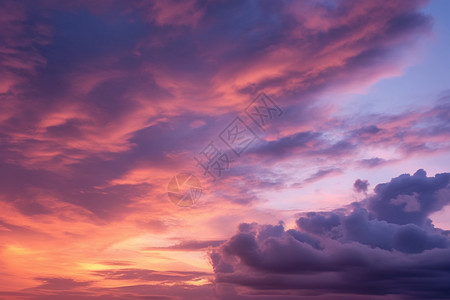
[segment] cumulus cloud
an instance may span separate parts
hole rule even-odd
[[[277,225],[241,224],[237,233],[210,255],[216,276],[216,286],[220,299],[253,299],[255,295],[267,295],[269,299],[289,299],[294,296],[315,296],[319,299],[342,296],[353,296],[366,297],[382,295],[400,299],[447,298],[450,292],[447,282],[450,278],[450,238],[447,232],[433,226],[428,216],[450,202],[449,191],[450,173],[437,174],[433,177],[427,177],[425,171],[419,170],[413,175],[405,174],[375,187],[375,193],[364,200],[334,211],[305,213],[296,220],[297,228],[286,230],[281,222]],[[231,288],[234,292],[224,292],[224,286]]]
[[[421,169],[416,172],[413,176],[405,174],[393,179],[388,183],[380,184],[375,187],[375,195],[368,199],[368,205],[370,210],[377,219],[396,224],[415,224],[419,226],[426,224],[428,216],[434,212],[441,210],[443,206],[447,205],[450,201],[448,186],[450,173],[437,174],[435,177],[427,177],[425,171]],[[416,206],[416,209],[411,209],[410,206]],[[404,200],[398,200],[402,195]]]

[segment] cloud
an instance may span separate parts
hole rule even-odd
[[[81,282],[68,278],[34,278],[37,280],[45,282],[41,285],[33,289],[44,290],[68,290],[77,289],[77,288],[89,286],[93,282]]]
[[[314,4],[239,2],[225,4],[220,2],[178,1],[148,3],[137,1],[124,5],[113,1],[100,4],[84,1],[71,5],[43,1],[42,5],[62,13],[46,14],[39,10],[35,12],[44,25],[32,27],[40,31],[29,33],[27,20],[32,18],[23,6],[8,1],[9,17],[5,19],[25,36],[8,41],[8,45],[28,46],[38,44],[47,47],[14,47],[20,49],[37,49],[19,55],[30,60],[34,57],[39,58],[38,63],[27,62],[20,64],[37,71],[31,76],[24,76],[23,72],[13,73],[26,82],[7,104],[9,113],[0,119],[6,119],[1,132],[11,140],[10,150],[21,155],[13,160],[30,168],[53,168],[70,165],[97,155],[126,152],[142,145],[133,143],[132,139],[143,130],[173,117],[195,112],[188,124],[204,115],[220,116],[236,110],[244,101],[263,90],[282,97],[285,106],[306,104],[311,101],[301,96],[338,83],[345,86],[370,68],[370,77],[381,78],[398,62],[391,55],[405,49],[418,34],[426,33],[430,26],[430,19],[414,12],[421,5],[419,0],[403,6],[386,1],[381,4],[356,3],[330,5],[321,3]],[[369,10],[377,16],[371,24],[362,21]],[[291,141],[280,141],[302,146],[301,136]],[[348,149],[349,144],[339,144],[329,150]],[[391,8],[391,13],[386,15],[384,6]],[[74,33],[73,24],[77,24],[78,32]],[[177,128],[185,127],[185,123],[177,124]],[[28,98],[34,99],[39,105],[33,104]],[[36,68],[45,64],[45,68]]]
[[[179,2],[170,0],[172,1],[159,2],[157,1],[152,3],[151,14],[151,18],[156,24],[161,25],[184,25],[195,26],[204,13],[204,9],[200,8],[196,0]]]
[[[8,72],[14,75],[13,92],[1,93],[0,136],[5,143],[1,156],[6,165],[0,172],[14,173],[14,180],[8,179],[6,200],[13,201],[24,214],[41,214],[49,212],[33,193],[13,183],[22,177],[34,182],[42,190],[51,191],[52,196],[87,209],[102,218],[112,219],[115,213],[129,212],[135,201],[164,181],[172,169],[190,167],[187,157],[221,125],[257,93],[263,90],[279,98],[279,104],[287,110],[278,124],[279,132],[251,150],[244,170],[257,169],[263,159],[274,163],[300,156],[318,160],[320,165],[308,182],[325,178],[326,170],[344,170],[337,161],[355,155],[364,139],[369,145],[392,140],[393,132],[386,128],[390,120],[375,118],[366,125],[350,128],[344,139],[330,139],[326,132],[339,121],[329,119],[333,108],[313,106],[314,95],[338,84],[346,87],[357,78],[360,86],[366,85],[374,80],[361,79],[369,68],[374,79],[387,76],[393,66],[401,69],[402,63],[394,57],[430,29],[430,19],[416,12],[421,5],[421,1],[412,1],[409,5],[357,3],[315,4],[240,2],[231,3],[190,1],[186,2],[148,3],[138,1],[125,5],[113,1],[97,4],[82,1],[75,4],[59,4],[52,1],[42,1],[43,9],[31,14],[26,5],[5,1],[5,18],[8,52],[19,51],[12,61],[21,60],[28,71],[8,66]],[[256,195],[239,191],[241,198],[227,197],[232,201],[248,205],[256,203]],[[280,182],[281,174],[273,174],[274,180],[262,180],[255,175],[251,183],[272,187]],[[426,149],[440,144],[436,141],[434,145],[405,145],[405,149]],[[378,17],[370,24],[362,21],[369,10]],[[443,123],[446,116],[436,110],[433,115]],[[386,14],[383,5],[390,7],[392,13]],[[242,180],[243,172],[238,174],[233,180]],[[329,160],[329,165],[322,165],[323,160]],[[205,123],[199,127],[188,125]]]
[[[433,226],[428,218],[430,214],[440,209],[450,202],[449,191],[449,183],[450,173],[439,174],[428,178],[423,170],[419,170],[413,175],[404,174],[375,187],[375,194],[362,201],[334,211],[307,213],[297,219],[297,229],[285,230],[282,222],[278,225],[240,224],[238,232],[217,250],[212,252],[210,256],[216,275],[216,286],[220,299],[232,299],[231,294],[223,292],[226,286],[234,290],[235,299],[250,299],[256,294],[288,299],[292,296],[302,296],[315,295],[317,299],[328,299],[339,295],[347,297],[357,296],[364,297],[382,295],[400,299],[407,297],[414,299],[432,298],[443,299],[447,297],[450,291],[446,283],[450,277],[448,270],[450,249],[450,238],[446,232]],[[409,204],[412,198],[417,202]]]
[[[375,125],[368,125],[370,126],[365,126],[360,128],[353,131],[354,135],[357,136],[371,135],[379,133],[382,130]]]
[[[260,191],[270,192],[288,186],[289,177],[285,176],[283,163],[293,164],[287,168],[298,169],[297,160],[314,167],[301,182],[311,183],[345,171],[350,159],[363,160],[366,167],[375,167],[392,160],[381,153],[364,153],[365,148],[398,146],[402,155],[445,150],[449,98],[442,99],[436,107],[393,115],[369,115],[353,121],[340,119],[333,105],[316,104],[317,97],[329,91],[358,91],[381,78],[397,75],[411,62],[402,55],[429,32],[432,19],[418,12],[424,2],[296,1],[176,1],[150,2],[86,1],[72,2],[44,1],[0,1],[0,178],[1,238],[2,296],[41,299],[116,299],[120,298],[179,299],[181,294],[188,299],[211,299],[210,283],[190,274],[147,270],[148,264],[162,269],[193,268],[200,260],[191,260],[201,250],[222,246],[230,257],[242,256],[243,263],[271,275],[265,285],[271,288],[287,279],[287,286],[296,284],[281,272],[296,273],[299,265],[309,266],[312,277],[304,276],[299,281],[314,284],[314,263],[319,264],[324,284],[332,281],[334,274],[347,261],[356,266],[360,249],[418,255],[446,247],[444,234],[428,225],[425,216],[443,206],[444,192],[405,191],[381,193],[354,211],[307,214],[296,221],[300,229],[285,230],[284,225],[243,225],[239,236],[222,245],[222,240],[232,229],[224,224],[238,223],[250,216],[255,220],[275,220],[278,212],[255,209],[255,205],[265,200]],[[206,184],[204,196],[198,206],[181,211],[166,199],[167,182],[178,170],[192,168],[192,154],[218,133],[255,95],[262,91],[272,95],[283,109],[283,116],[248,153],[221,183]],[[224,253],[216,252],[219,283],[225,283],[220,274],[236,275],[233,269],[243,266],[222,257]],[[9,293],[37,283],[30,278],[40,279],[39,295]],[[326,243],[349,248],[356,256],[342,259]],[[244,275],[240,283],[264,289],[258,279]],[[90,281],[94,275],[121,287],[103,289],[101,283]],[[400,209],[405,223],[392,223],[390,213]],[[168,280],[172,285],[150,285],[145,280]],[[360,225],[360,232],[346,229],[352,222]],[[284,257],[266,259],[278,250]],[[390,234],[384,241],[379,234],[384,230]],[[262,245],[270,243],[273,250],[262,250]],[[328,276],[327,266],[320,263],[324,259],[332,269]],[[305,253],[304,257],[291,257],[298,252]],[[419,248],[411,240],[421,240]]]
[[[354,183],[353,186],[354,190],[359,193],[359,192],[363,192],[366,193],[368,189],[369,184],[370,183],[366,180],[357,179]]]
[[[46,59],[35,48],[46,45],[50,42],[50,38],[52,34],[50,27],[40,20],[28,20],[27,16],[26,7],[23,3],[16,3],[12,1],[3,1],[0,4],[0,34],[2,41],[0,45],[0,71],[2,75],[0,79],[0,96],[15,95],[18,91],[14,87],[19,84],[26,82],[27,79],[36,74],[37,68],[45,65]],[[0,121],[2,121],[2,115],[0,115]]]
[[[13,295],[24,297],[30,299],[111,299],[179,299],[179,295],[189,295],[188,297],[199,299],[211,299],[211,288],[209,284],[195,285],[198,280],[205,280],[201,278],[211,274],[196,272],[175,272],[177,271],[159,272],[150,270],[130,269],[122,269],[120,270],[106,270],[93,272],[94,277],[99,277],[110,282],[116,280],[121,281],[120,287],[96,287],[95,285],[99,281],[82,282],[67,278],[34,278],[37,280],[45,282],[45,283],[34,288],[24,290],[22,293],[4,293],[0,292],[0,295],[12,296]],[[136,284],[140,282],[152,282],[152,284]],[[158,285],[154,282],[162,282],[166,285]],[[173,281],[177,284],[168,285]]]
[[[353,167],[365,169],[370,169],[387,167],[413,160],[419,155],[423,157],[430,157],[438,155],[444,155],[449,148],[449,143],[445,120],[448,114],[448,97],[442,97],[430,105],[412,108],[404,111],[391,114],[371,114],[357,117],[353,120],[339,117],[324,117],[311,111],[321,122],[329,121],[324,125],[307,118],[308,123],[314,124],[314,130],[307,130],[302,122],[298,123],[288,115],[288,123],[293,123],[288,126],[282,122],[277,122],[274,126],[273,132],[260,140],[249,150],[246,168],[251,169],[251,165],[261,170],[269,166],[275,171],[273,176],[283,177],[284,184],[292,186],[299,186],[298,177],[302,177],[302,183],[306,184],[328,178],[323,174],[328,170],[336,170],[327,175],[336,175],[340,171],[344,174]],[[303,177],[305,172],[297,172],[293,166],[297,169],[308,169],[313,170],[309,176]],[[262,159],[264,166],[259,166]]]
[[[318,138],[320,135],[319,133],[309,132],[300,132],[295,134],[280,138],[274,141],[269,141],[262,144],[258,147],[256,147],[253,151],[261,155],[264,155],[282,157],[288,153],[292,154],[294,150],[308,149],[313,148],[317,143]]]
[[[379,166],[386,163],[387,161],[384,159],[377,157],[373,157],[375,158],[363,159],[359,161],[360,166],[367,168],[371,168]]]
[[[427,217],[434,212],[439,211],[450,202],[448,185],[450,180],[450,173],[437,174],[435,177],[427,177],[425,171],[421,169],[416,172],[413,176],[405,174],[393,179],[388,183],[380,184],[375,187],[375,195],[368,199],[368,205],[374,216],[378,219],[397,224],[414,224],[422,226],[427,222]],[[407,206],[412,202],[418,203],[413,205],[418,206],[417,209],[411,209]],[[399,196],[403,196],[404,201],[398,199]],[[406,195],[410,199],[405,199]]]
[[[334,176],[338,174],[342,174],[342,170],[338,168],[330,168],[328,169],[322,169],[313,174],[304,181],[307,183],[309,183],[317,181],[324,178],[325,177],[330,176]]]
[[[142,269],[122,269],[118,270],[104,270],[92,272],[97,276],[101,276],[105,279],[120,280],[141,280],[145,282],[166,281],[177,282],[194,280],[199,278],[206,277],[211,275],[210,273],[200,272],[190,272],[174,271],[160,272],[152,270]]]
[[[209,248],[213,248],[219,246],[225,242],[225,240],[220,240],[202,241],[190,240],[188,241],[182,241],[179,243],[171,246],[165,247],[149,247],[145,249],[148,250],[163,250],[184,251],[194,251],[205,250]]]

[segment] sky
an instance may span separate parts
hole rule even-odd
[[[166,1],[112,1],[0,0],[0,299],[153,299],[169,300],[330,299],[448,299],[450,295],[450,86],[450,0],[429,0],[210,1],[206,0]]]

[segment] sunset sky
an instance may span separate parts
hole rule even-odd
[[[113,1],[0,0],[0,300],[82,299],[223,300],[351,299],[450,299],[450,81],[450,1],[394,0],[373,1],[363,0],[274,1],[262,0]],[[186,178],[185,173],[202,186],[195,203],[175,204],[169,194],[176,179]]]

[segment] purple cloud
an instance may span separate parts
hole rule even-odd
[[[33,289],[42,290],[70,290],[88,286],[92,284],[92,282],[81,282],[68,278],[34,278],[45,283],[42,284]]]
[[[438,174],[434,177],[427,177],[423,170],[419,170],[412,176],[405,174],[393,179],[388,183],[377,185],[373,196],[344,208],[330,212],[308,213],[300,217],[297,221],[298,229],[285,230],[283,224],[276,225],[240,224],[239,231],[217,250],[209,254],[216,274],[217,290],[222,291],[226,286],[235,292],[231,293],[222,292],[218,299],[233,299],[232,294],[238,299],[252,299],[255,294],[271,296],[275,299],[290,299],[295,296],[317,295],[317,299],[328,299],[339,295],[365,297],[381,295],[393,295],[393,299],[421,299],[425,298],[444,299],[449,295],[450,289],[446,283],[450,278],[449,268],[450,240],[448,233],[433,226],[428,218],[430,214],[440,209],[450,202],[449,191],[449,183],[450,173]],[[403,196],[411,197],[413,194],[419,204],[414,211],[405,211],[406,203],[391,200]]]
[[[368,199],[368,207],[377,219],[397,224],[415,224],[421,226],[426,224],[428,216],[434,212],[439,211],[450,202],[449,191],[448,186],[450,178],[450,173],[437,174],[435,177],[427,177],[425,171],[421,169],[416,172],[413,176],[405,174],[393,179],[388,183],[380,184],[375,187],[375,195]],[[400,203],[394,199],[403,196],[407,196],[419,206],[419,209],[413,210],[407,208],[407,203]]]
[[[353,186],[354,190],[359,193],[362,192],[366,193],[368,189],[369,184],[370,183],[366,180],[357,179],[354,183]]]

